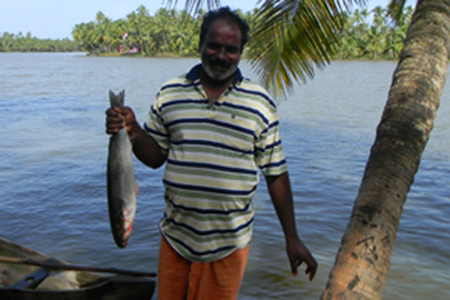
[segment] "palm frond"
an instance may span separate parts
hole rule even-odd
[[[285,96],[292,86],[294,82],[299,81],[305,82],[308,77],[312,78],[314,74],[314,67],[322,68],[329,63],[337,48],[337,35],[342,26],[340,15],[343,10],[340,2],[332,0],[284,0],[272,1],[266,0],[262,5],[255,21],[256,27],[252,33],[251,50],[249,56],[255,70],[260,77],[264,86],[276,96]]]
[[[391,1],[388,5],[388,9],[387,13],[397,24],[400,22],[403,15],[403,11],[406,3],[406,0],[391,0]]]

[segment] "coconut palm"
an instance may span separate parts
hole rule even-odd
[[[386,51],[389,52],[389,56],[398,57],[403,46],[404,41],[406,36],[406,31],[410,21],[413,11],[412,7],[408,6],[405,11],[403,15],[400,16],[396,23],[397,26],[392,26],[388,28],[387,40],[387,44]]]
[[[2,38],[0,40],[0,52],[5,52],[10,51],[13,49],[14,43],[14,34],[10,34],[10,33],[5,32],[2,34]]]
[[[369,57],[373,59],[377,59],[379,55],[383,52],[384,46],[385,36],[384,31],[377,30],[380,28],[373,26],[372,25],[367,33],[367,39],[366,43],[367,47],[366,49],[366,53]]]
[[[99,11],[96,15],[96,19],[94,27],[94,35],[95,35],[94,39],[96,44],[100,45],[100,52],[111,52],[111,43],[112,41],[108,38],[111,36],[109,30],[110,32],[111,26],[111,20],[104,15],[103,12]]]
[[[154,18],[155,26],[155,33],[159,42],[158,47],[158,51],[161,55],[163,53],[167,53],[170,51],[169,44],[169,38],[173,24],[173,21],[176,15],[175,10],[169,10],[161,8],[156,11]]]
[[[445,81],[450,48],[450,3],[440,0],[418,0],[393,79],[388,98],[370,155],[349,222],[344,235],[322,299],[380,299],[390,264],[390,258],[403,206],[417,170],[431,131]],[[252,59],[265,85],[277,94],[289,89],[294,82],[314,75],[313,66],[322,67],[329,62],[336,49],[337,37],[342,25],[339,18],[342,8],[342,2],[330,0],[265,0],[259,9],[260,22],[253,34],[254,46],[265,46],[264,50],[251,52],[256,54]],[[393,0],[387,12],[399,21],[406,0]],[[194,7],[204,1],[200,0],[187,0],[188,7]],[[208,4],[213,5],[219,2],[210,0]]]
[[[87,23],[82,23],[75,25],[75,27],[72,32],[72,35],[75,42],[77,42],[80,48],[89,52],[90,53],[94,53],[97,49],[99,45],[97,42],[95,32],[95,26],[94,22],[91,22]]]
[[[127,35],[126,40],[123,41],[129,48],[138,47],[142,55],[147,55],[152,53],[152,49],[154,45],[153,31],[153,27],[151,21],[150,15],[148,9],[144,5],[140,5],[137,10],[130,13],[126,16],[126,20],[122,26],[123,32],[121,33],[121,37]]]
[[[449,4],[439,0],[419,0],[409,28],[397,68],[395,71],[387,102],[377,132],[377,136],[371,152],[354,206],[350,221],[343,237],[341,244],[323,299],[380,299],[390,264],[390,257],[404,203],[418,167],[432,128],[446,76],[449,55],[450,23]]]
[[[194,21],[192,16],[185,11],[180,12],[175,12],[176,16],[172,22],[172,26],[170,27],[169,38],[169,42],[170,46],[169,49],[171,53],[176,53],[180,56],[192,56],[196,54],[198,46],[199,27],[193,27]]]

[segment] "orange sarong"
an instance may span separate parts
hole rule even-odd
[[[159,300],[233,300],[237,299],[239,288],[244,272],[247,259],[249,246],[243,249],[237,250],[225,258],[213,262],[201,263],[188,261],[176,252],[169,244],[164,237],[161,237],[158,264],[158,273],[157,292]]]

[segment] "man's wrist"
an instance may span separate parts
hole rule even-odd
[[[136,137],[136,135],[135,134],[131,135],[129,133],[129,138],[132,145],[134,144]]]
[[[134,122],[134,123],[131,129],[128,133],[131,143],[132,144],[134,144],[137,136],[142,129],[141,128],[137,122]]]
[[[300,239],[298,235],[296,234],[292,234],[288,236],[285,236],[285,240],[287,245],[291,244],[292,243],[296,243],[301,240]]]

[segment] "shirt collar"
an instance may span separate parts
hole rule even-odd
[[[192,68],[186,75],[186,79],[193,81],[199,79],[202,66],[201,64],[198,64]],[[244,79],[241,72],[239,68],[237,68],[232,84],[235,84],[243,80]]]

